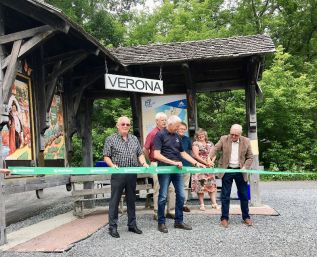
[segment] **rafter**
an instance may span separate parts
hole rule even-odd
[[[33,37],[26,42],[22,45],[20,51],[18,55],[18,58],[22,56],[29,51],[40,44],[44,42],[44,40],[45,40],[55,32],[52,30],[50,30],[37,35]],[[8,55],[2,62],[2,66],[1,64],[2,69],[6,68],[8,65],[10,61],[11,57],[11,55]]]
[[[15,79],[17,70],[17,66],[18,64],[17,59],[19,54],[22,41],[20,40],[14,42],[10,56],[10,62],[8,67],[5,73],[3,83],[3,103],[6,104],[8,103],[11,87]]]
[[[0,36],[0,44],[4,44],[18,40],[32,37],[37,34],[49,31],[50,30],[52,30],[52,27],[48,25],[43,25],[45,26],[42,26],[34,28],[21,31],[5,35]]]

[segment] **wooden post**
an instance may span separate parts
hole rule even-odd
[[[0,245],[2,245],[6,243],[7,242],[6,233],[6,223],[5,214],[6,216],[5,207],[5,197],[3,188],[4,186],[4,174],[1,174],[0,172]]]
[[[185,82],[187,99],[188,121],[188,129],[190,136],[193,136],[198,127],[197,118],[197,107],[196,94],[196,90],[193,84],[193,80],[191,72],[190,67],[187,63],[183,63],[185,64],[182,64],[183,73],[185,78]]]
[[[0,245],[1,245],[5,244],[7,240],[6,235],[6,221],[5,217],[6,213],[5,208],[5,197],[3,188],[4,184],[4,175],[0,173]],[[0,47],[0,111],[1,127],[0,132],[2,129],[3,118],[2,116],[4,112],[3,103],[3,94],[2,96],[3,88],[3,73],[1,64],[3,59],[4,59],[4,50],[1,44]],[[0,36],[5,34],[4,27],[4,22],[3,7],[0,3]],[[0,168],[3,168],[2,145],[2,138],[0,135]]]
[[[75,117],[73,109],[74,104],[73,101],[72,90],[73,92],[72,77],[72,71],[69,71],[64,77],[64,85],[63,106],[64,125],[65,127],[65,148],[66,152],[65,167],[69,167],[72,160],[73,152],[72,141],[72,137],[76,130],[75,129]]]
[[[131,93],[130,97],[130,101],[132,109],[133,130],[133,134],[140,140],[141,134],[140,129],[142,125],[141,122],[141,106],[140,104],[141,100],[140,99],[140,95],[136,93]]]
[[[83,98],[80,105],[79,112],[77,115],[79,115],[78,119],[80,123],[80,134],[82,141],[82,150],[83,166],[86,167],[93,167],[93,163],[92,142],[92,120],[93,100],[91,99],[85,99]],[[84,189],[93,189],[94,187],[94,182],[84,182]],[[88,202],[85,204],[85,208],[94,208],[94,203],[92,202]],[[91,198],[94,196],[88,196],[85,198]]]
[[[258,145],[257,128],[256,105],[256,90],[258,75],[258,73],[260,62],[257,57],[251,57],[251,58],[248,64],[248,78],[249,76],[248,84],[245,91],[246,105],[247,122],[248,128],[248,136],[251,142],[252,150],[254,157],[252,168],[258,170],[259,168],[259,152]],[[257,174],[250,174],[251,206],[260,206],[261,204],[260,190],[259,188],[260,176]]]

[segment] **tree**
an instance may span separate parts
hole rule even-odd
[[[261,140],[260,147],[262,153],[261,158],[267,167],[277,167],[282,170],[287,170],[291,169],[296,170],[316,170],[317,158],[317,139],[315,114],[317,109],[317,96],[310,78],[305,74],[298,76],[294,75],[293,67],[289,60],[291,56],[283,52],[282,48],[278,47],[272,67],[264,72],[262,81],[260,83],[265,93],[265,97],[263,102],[259,104],[258,112],[259,136]]]

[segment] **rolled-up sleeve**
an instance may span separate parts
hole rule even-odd
[[[103,151],[103,156],[110,157],[110,159],[112,155],[111,154],[112,150],[111,152],[112,145],[112,141],[109,137],[107,138],[106,138]]]
[[[143,151],[139,142],[137,138],[135,138],[137,146],[137,155],[138,157],[142,155],[143,153]]]

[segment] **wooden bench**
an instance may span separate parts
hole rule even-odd
[[[110,182],[111,176],[109,173],[104,175],[77,175],[71,176],[70,180],[72,187],[72,195],[74,204],[73,207],[73,214],[82,218],[89,213],[94,212],[94,206],[100,201],[104,201],[110,199],[111,189]],[[138,196],[140,193],[140,191],[145,190],[145,194],[148,196],[152,187],[148,180],[152,176],[149,174],[138,174],[137,178],[136,193]],[[119,212],[123,213],[123,204],[125,195],[123,191],[119,208]],[[87,189],[83,189],[83,184],[87,182],[93,183],[93,188]],[[149,197],[145,197],[147,198],[146,206],[148,206]]]

